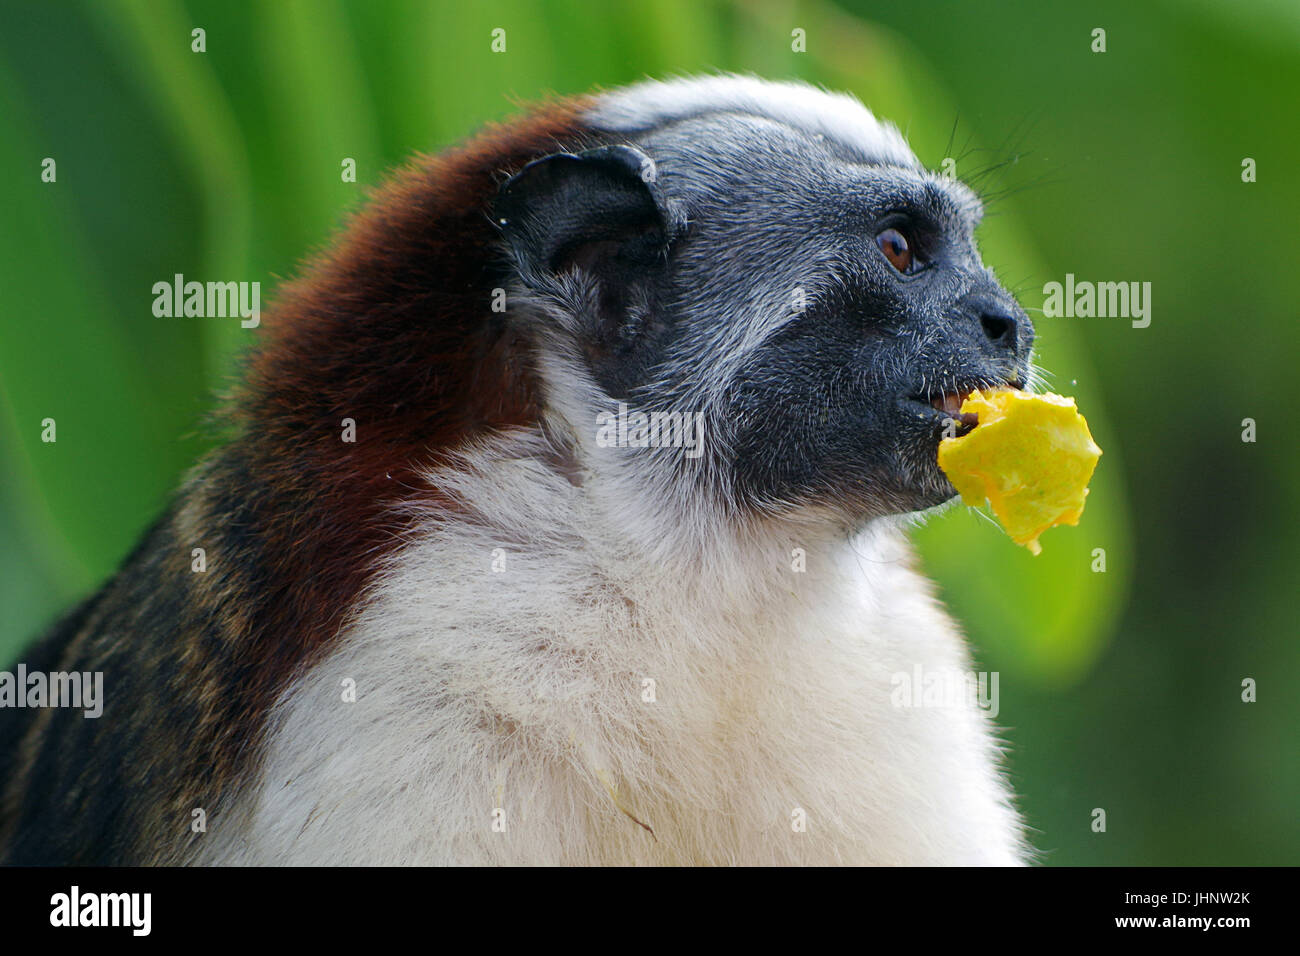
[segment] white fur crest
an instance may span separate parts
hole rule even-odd
[[[750,76],[723,74],[699,77],[685,77],[664,81],[649,80],[600,95],[590,117],[595,125],[604,129],[630,131],[660,126],[700,113],[735,111],[766,117],[812,134],[825,136],[861,151],[864,159],[916,169],[920,165],[895,126],[876,118],[861,102],[847,94],[822,90],[801,82],[773,82]]]

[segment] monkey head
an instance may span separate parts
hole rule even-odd
[[[972,388],[1028,382],[1033,329],[1025,313],[981,261],[973,235],[983,209],[973,192],[957,181],[924,170],[898,133],[852,100],[796,85],[716,78],[636,86],[598,99],[591,121],[601,134],[591,147],[536,159],[503,184],[494,208],[525,305],[517,318],[539,342],[548,406],[591,455],[667,487],[684,480],[733,512],[773,515],[815,507],[852,523],[939,505],[956,493],[935,462],[943,433],[966,428],[959,414],[961,400]],[[675,412],[703,416],[705,445],[698,459],[664,447],[596,449],[589,440],[599,414],[620,404],[644,414]]]

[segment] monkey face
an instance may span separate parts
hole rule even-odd
[[[803,272],[786,280],[803,292],[793,292],[789,318],[767,333],[738,366],[726,392],[737,485],[747,498],[768,509],[804,500],[833,505],[852,516],[911,511],[939,504],[956,493],[937,466],[937,444],[944,435],[962,434],[974,423],[962,419],[959,406],[972,389],[1000,385],[1022,386],[1029,377],[1033,329],[1025,313],[982,264],[972,238],[981,208],[966,188],[909,168],[827,164],[816,189],[774,208],[791,226],[768,224],[773,231],[803,224],[820,252],[809,257],[796,251],[809,240],[788,240],[796,261],[773,261],[755,271],[771,275]]]
[[[899,139],[847,140],[767,117],[708,112],[638,134],[635,146],[619,145],[537,162],[506,184],[497,209],[524,283],[550,304],[545,337],[579,369],[598,401],[625,402],[632,408],[702,414],[709,427],[700,463],[731,504],[765,514],[809,507],[830,508],[852,522],[939,505],[956,493],[937,466],[937,446],[944,434],[961,434],[960,403],[970,389],[1027,382],[1033,331],[1026,314],[981,263],[972,235],[982,211],[974,194],[957,182],[925,172]],[[680,473],[688,466],[661,451],[644,459]]]

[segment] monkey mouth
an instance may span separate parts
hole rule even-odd
[[[966,389],[961,391],[944,393],[931,397],[929,403],[936,411],[940,412],[957,423],[959,433],[963,433],[978,425],[978,417],[972,413],[962,413],[961,408],[973,389]]]
[[[952,391],[925,393],[915,393],[907,397],[907,403],[918,410],[924,409],[927,416],[946,428],[949,420],[956,425],[956,436],[965,435],[978,425],[978,416],[973,413],[964,413],[960,410],[971,392],[977,389],[995,387],[1020,389],[1024,385],[1019,379],[996,382],[985,381],[959,387]]]

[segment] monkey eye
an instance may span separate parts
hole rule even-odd
[[[894,228],[888,228],[879,233],[876,238],[877,245],[894,268],[899,272],[906,275],[915,272],[918,267],[909,243],[905,236],[898,230]]]

